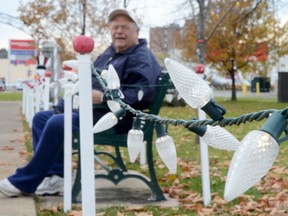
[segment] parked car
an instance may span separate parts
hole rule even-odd
[[[0,80],[0,91],[5,91],[6,89],[6,88],[5,84],[3,80]]]
[[[16,90],[20,90],[19,91],[23,90],[23,80],[17,80],[15,86],[16,86]]]

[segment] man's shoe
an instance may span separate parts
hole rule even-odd
[[[6,196],[9,197],[17,197],[22,195],[22,192],[20,190],[10,183],[10,182],[7,178],[0,181],[0,192]]]
[[[56,175],[52,175],[51,177],[46,177],[39,186],[38,186],[36,191],[35,194],[40,195],[57,195],[55,194],[63,195],[64,179]]]

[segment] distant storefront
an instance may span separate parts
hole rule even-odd
[[[0,76],[1,78],[5,78],[7,84],[8,83],[15,83],[17,80],[22,79],[32,79],[33,77],[36,66],[35,64],[21,64],[13,63],[9,65],[9,60],[7,59],[0,59]]]

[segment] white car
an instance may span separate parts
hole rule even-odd
[[[19,91],[23,90],[23,80],[17,80],[15,86],[16,86],[16,90],[20,90]]]

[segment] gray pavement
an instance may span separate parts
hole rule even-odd
[[[25,157],[26,158],[25,154],[21,154],[22,151],[26,149],[24,143],[24,138],[22,122],[21,118],[21,102],[0,102],[0,178],[2,179],[13,173],[17,167],[21,166],[26,163]],[[0,216],[36,216],[36,213],[34,199],[32,196],[27,197],[13,198],[8,198],[0,193]]]
[[[246,97],[249,98],[254,98],[252,97],[258,98],[256,97],[263,98],[273,98],[277,99],[278,98],[278,94],[277,90],[275,90],[268,92],[261,92],[257,94],[256,92],[252,92],[248,90],[246,91],[248,92],[244,93],[240,90],[239,90],[237,91],[236,92],[236,96],[240,98]],[[219,90],[213,89],[213,93],[214,97],[226,97],[230,99],[232,94],[231,90]]]
[[[14,173],[16,168],[27,164],[26,155],[22,152],[26,150],[24,143],[23,124],[22,126],[21,102],[0,102],[0,173],[0,180]],[[150,190],[142,181],[135,179],[128,179],[121,182],[116,186],[107,180],[98,179],[95,181],[96,187],[96,208],[104,208],[114,206],[125,206],[129,207],[133,206],[138,207],[149,204],[165,207],[176,207],[180,204],[175,199],[171,199],[166,194],[167,201],[157,202],[150,203],[148,200],[151,194]],[[0,216],[36,216],[35,200],[34,196],[30,196],[14,198],[8,198],[0,193]],[[55,209],[56,207],[63,206],[63,197],[58,196],[37,197],[39,208],[46,208]]]

